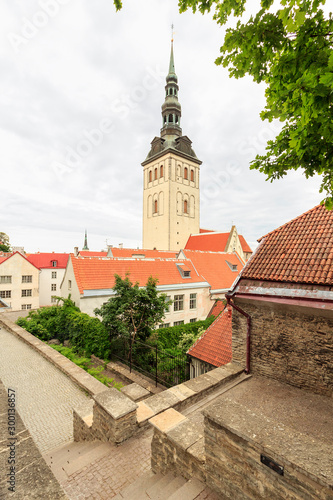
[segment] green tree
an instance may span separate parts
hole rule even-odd
[[[7,234],[3,232],[0,232],[0,251],[5,252],[9,252],[11,251],[11,247],[9,242],[9,238]]]
[[[302,169],[307,178],[321,173],[322,181],[320,192],[326,193],[325,203],[327,208],[333,209],[333,56],[332,52],[333,26],[332,13],[325,17],[321,7],[326,0],[281,0],[278,5],[271,0],[261,0],[260,10],[245,23],[238,21],[236,27],[227,29],[223,45],[220,49],[221,55],[215,62],[229,68],[230,76],[239,78],[249,74],[256,83],[265,82],[266,107],[261,113],[261,119],[271,121],[278,118],[283,124],[282,130],[274,140],[268,141],[265,154],[257,156],[252,162],[251,168],[257,169],[265,174],[270,181],[285,176],[290,169]],[[219,25],[224,25],[232,15],[239,17],[245,12],[246,0],[178,0],[181,13],[189,8],[205,13],[214,10],[214,18]]]
[[[149,336],[157,323],[161,322],[167,309],[169,304],[166,300],[166,294],[159,294],[156,287],[158,281],[150,276],[145,287],[140,288],[138,283],[133,284],[130,280],[128,274],[123,280],[119,275],[115,275],[115,285],[113,288],[115,295],[99,308],[94,310],[95,314],[100,316],[110,335],[110,339],[117,338],[124,335],[130,335],[133,341],[136,337],[141,340],[146,340]]]

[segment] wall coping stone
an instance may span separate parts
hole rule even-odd
[[[201,376],[192,379],[186,382],[184,382],[184,385],[195,392],[200,392],[210,387],[218,384],[218,380],[207,373],[208,374],[199,375]]]
[[[134,402],[138,402],[150,396],[150,392],[148,390],[136,383],[133,383],[121,388],[121,392],[124,394]]]
[[[191,420],[187,419],[185,421],[178,423],[178,425],[166,432],[169,439],[175,444],[185,451],[187,450],[201,439],[203,438],[203,433],[199,432],[204,430],[195,423],[190,421]]]
[[[188,420],[185,416],[181,414],[172,408],[169,408],[163,412],[153,417],[149,421],[153,426],[161,432],[166,433],[172,429],[177,426],[182,422]]]
[[[105,391],[105,385],[100,382],[91,375],[64,356],[51,347],[11,321],[1,315],[0,318],[0,323],[4,328],[34,349],[66,375],[75,383],[89,394],[92,395]]]
[[[179,384],[179,385],[169,388],[168,391],[174,394],[178,397],[180,401],[183,401],[188,398],[196,394],[196,392],[189,388],[184,384]]]
[[[98,405],[99,405],[115,420],[119,419],[124,416],[136,410],[138,405],[131,400],[115,388],[109,388],[103,392],[93,396],[93,398]]]
[[[155,415],[155,412],[150,408],[142,401],[141,401],[136,404],[138,405],[137,412],[137,421],[138,425],[139,425]]]
[[[153,413],[159,413],[173,406],[181,401],[175,394],[167,390],[163,392],[155,395],[145,400],[145,404],[155,412]]]

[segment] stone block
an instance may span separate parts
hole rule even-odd
[[[98,405],[115,420],[127,415],[127,414],[136,410],[137,404],[132,401],[127,397],[119,391],[113,388],[107,390],[92,397]]]
[[[121,388],[121,392],[124,394],[134,402],[138,402],[147,398],[150,396],[150,392],[146,389],[136,383],[133,383]]]
[[[182,422],[188,419],[187,418],[172,408],[171,408],[157,415],[149,420],[150,423],[161,432],[168,433],[172,429],[177,426]]]
[[[153,410],[146,405],[143,401],[137,403],[138,407],[136,412],[137,418],[137,422],[139,426],[145,422],[155,414]]]
[[[144,401],[146,405],[153,410],[154,414],[157,414],[175,405],[180,401],[178,397],[174,393],[167,391],[154,395]]]
[[[202,392],[213,387],[218,383],[216,379],[212,377],[208,374],[204,374],[199,376],[184,383],[185,386],[190,389],[197,393]]]
[[[197,428],[199,427],[187,419],[186,419],[173,428],[167,432],[167,437],[180,448],[186,450],[200,439],[203,437],[203,429]]]

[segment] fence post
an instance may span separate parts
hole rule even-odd
[[[131,374],[132,364],[132,335],[130,335],[130,372]]]
[[[156,345],[156,361],[155,359],[156,363],[156,388],[157,386],[157,377],[158,369],[157,365],[158,361],[158,352],[157,343]]]

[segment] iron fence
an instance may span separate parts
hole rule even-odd
[[[173,354],[166,350],[161,349],[155,346],[136,340],[132,341],[127,337],[123,337],[112,341],[111,357],[120,361],[129,367],[130,371],[135,370],[154,380],[156,385],[159,383],[167,387],[171,387],[189,379],[189,364],[187,356],[182,354]]]

